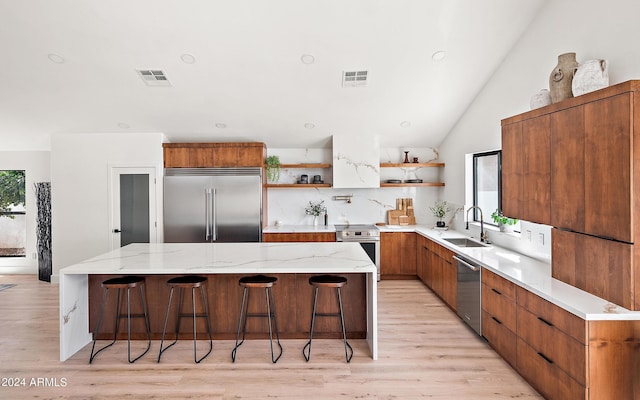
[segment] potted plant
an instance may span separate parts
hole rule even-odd
[[[502,212],[497,208],[491,215],[491,217],[495,223],[499,226],[501,232],[513,231],[513,228],[508,228],[516,224],[518,220],[516,219],[504,216]]]
[[[265,162],[266,166],[267,180],[270,182],[274,183],[279,180],[280,170],[280,163],[279,156],[275,155],[272,155],[267,157]]]
[[[451,208],[446,201],[436,201],[433,206],[429,207],[432,212],[434,216],[438,218],[436,225],[437,227],[441,228],[445,227],[445,223],[443,219],[450,210],[451,212]]]
[[[305,214],[307,215],[311,215],[314,217],[313,220],[314,225],[318,225],[318,216],[322,215],[322,214],[326,213],[326,207],[324,204],[324,200],[320,200],[322,201],[312,202],[314,201],[309,201],[309,205],[305,208]]]

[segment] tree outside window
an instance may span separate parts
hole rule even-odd
[[[25,170],[0,170],[0,257],[26,257],[26,213],[25,190]]]

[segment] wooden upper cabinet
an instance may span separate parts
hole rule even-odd
[[[266,154],[266,146],[262,143],[251,142],[247,143],[167,143],[163,144],[164,152],[164,164],[165,168],[195,168],[218,167],[263,167]]]
[[[551,159],[551,188],[550,192],[551,214],[551,225],[584,233],[585,195],[585,158],[584,149],[585,145],[584,132],[584,106],[578,106],[559,112],[551,114],[551,143],[550,147]]]
[[[631,130],[633,94],[625,93],[615,96],[586,104],[584,113],[585,127],[585,227],[586,233],[627,242],[633,242],[632,227],[632,186],[631,182],[632,168],[632,149]]]
[[[522,176],[523,170],[523,165],[521,161],[521,154],[523,146],[522,137],[522,123],[519,122],[502,126],[502,209],[504,214],[513,218],[522,218],[523,184]]]
[[[522,147],[521,151],[523,164],[522,169],[522,201],[521,218],[527,221],[550,225],[550,118],[548,114],[538,117],[522,121]]]

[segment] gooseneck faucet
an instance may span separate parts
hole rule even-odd
[[[483,213],[481,208],[477,206],[472,206],[467,209],[466,216],[466,230],[469,230],[469,212],[473,209],[478,209],[480,212],[480,240],[481,242],[485,242],[486,238],[485,237],[483,225]]]

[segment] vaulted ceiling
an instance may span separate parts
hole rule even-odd
[[[0,150],[49,149],[51,134],[59,132],[163,132],[172,141],[225,141],[250,140],[265,141],[269,147],[326,147],[332,134],[378,134],[383,146],[438,146],[542,7],[544,0],[108,0],[0,0]],[[136,70],[162,70],[171,86],[148,86]],[[364,86],[343,87],[343,72],[367,71]]]

